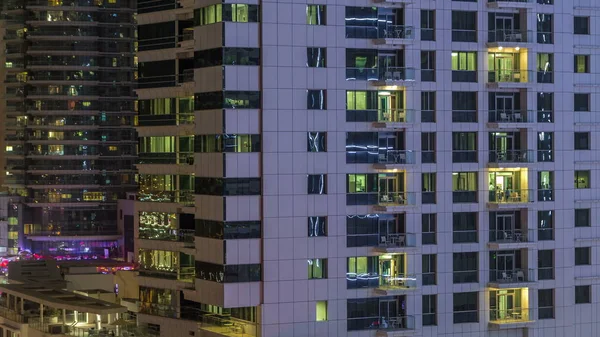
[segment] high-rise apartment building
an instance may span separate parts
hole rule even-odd
[[[140,81],[139,87],[140,189],[136,215],[136,255],[140,266],[140,321],[159,329],[161,336],[258,336],[265,337],[354,336],[596,336],[600,322],[593,314],[599,303],[598,272],[598,166],[598,75],[600,4],[592,0],[446,0],[266,1],[238,3],[164,0],[138,2]]]
[[[19,244],[10,250],[27,249],[42,255],[103,257],[119,255],[121,236],[117,228],[117,199],[125,197],[125,191],[136,191],[134,163],[137,139],[134,131],[135,103],[133,88],[135,81],[134,43],[135,39],[135,2],[131,0],[8,0],[0,2],[3,14],[0,20],[2,75],[1,93],[2,157],[6,175],[2,177],[4,186],[12,197],[9,208],[19,226]]]

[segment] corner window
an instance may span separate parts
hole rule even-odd
[[[591,170],[576,170],[574,174],[575,176],[575,188],[578,189],[589,189],[590,187]]]
[[[307,17],[306,24],[311,25],[326,25],[326,6],[324,5],[307,5],[306,11],[307,15]]]
[[[309,47],[308,49],[307,47],[307,67],[323,68],[326,67],[326,58],[327,54],[326,52],[326,48]]]
[[[308,236],[311,237],[318,237],[327,236],[327,217],[321,216],[314,216],[312,217],[308,217]]]
[[[326,90],[307,90],[307,109],[312,110],[323,110],[327,109],[326,92]]]
[[[590,17],[586,17],[576,16],[574,18],[574,34],[579,35],[589,35],[590,33]]]
[[[326,279],[327,277],[327,259],[321,259],[317,258],[315,259],[309,259],[307,260],[308,264],[308,279]]]
[[[327,194],[327,175],[325,174],[319,174],[315,175],[308,175],[307,184],[307,193],[310,194],[319,194],[317,195]]]
[[[575,250],[575,264],[576,266],[583,265],[591,265],[591,247],[576,247]]]
[[[574,55],[574,72],[577,73],[590,73],[590,55]]]
[[[327,152],[327,132],[307,132],[307,152]]]
[[[577,150],[590,150],[590,133],[586,132],[575,132],[574,135],[574,149]]]

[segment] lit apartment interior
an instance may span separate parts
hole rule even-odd
[[[489,291],[489,301],[490,323],[495,324],[506,324],[532,321],[531,313],[529,307],[529,288],[499,289],[495,289],[491,288]]]
[[[406,253],[400,253],[386,254],[388,253],[377,256],[373,256],[351,257],[347,258],[348,263],[346,276],[348,289],[367,288],[374,288],[386,295],[391,295],[398,291],[410,289],[415,289],[417,285],[416,276],[408,274],[408,257]]]
[[[385,87],[378,91],[373,90],[367,91],[347,91],[346,110],[347,108],[347,121],[395,122],[404,123],[413,120],[413,116],[405,108],[405,97],[403,88],[395,86]]]
[[[527,49],[518,47],[511,48],[499,46],[501,47],[488,49],[488,82],[491,83],[505,82],[526,83],[533,80],[529,78],[528,66],[527,68],[528,54]]]
[[[519,203],[528,202],[532,197],[528,184],[528,169],[524,168],[501,168],[497,169],[490,169],[488,174],[489,184],[489,203]]]

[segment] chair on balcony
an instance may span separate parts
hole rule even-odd
[[[503,281],[507,282],[512,281],[512,275],[508,274],[508,272],[502,272],[502,281]]]
[[[509,120],[507,113],[503,113],[505,112],[501,113],[500,114],[500,121],[503,122],[508,122]]]
[[[387,70],[384,74],[384,80],[387,81],[391,81],[393,79],[393,75],[392,72],[388,71]]]
[[[523,121],[521,113],[514,113],[514,117],[513,115],[515,122],[521,122]]]
[[[404,235],[400,235],[399,237],[398,235],[397,241],[397,245],[401,247],[404,247],[406,244],[406,237]]]
[[[380,245],[382,246],[386,246],[387,244],[387,240],[386,236],[381,236],[380,239]]]
[[[522,280],[520,281],[525,281],[524,272],[520,270],[516,272],[516,279],[517,281]]]
[[[394,72],[393,73],[393,80],[396,81],[401,81],[402,79],[402,72],[398,71]]]
[[[507,241],[513,241],[513,237],[512,233],[510,233],[505,231],[503,232],[504,240]]]

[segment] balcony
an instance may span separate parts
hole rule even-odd
[[[530,189],[503,189],[498,188],[495,190],[489,191],[489,197],[488,206],[493,206],[493,208],[513,208],[519,204],[525,204],[534,201],[534,192]]]
[[[415,316],[400,316],[398,317],[381,317],[381,321],[377,329],[377,336],[387,336],[391,337],[402,336],[402,332],[410,333],[410,334],[414,333],[415,329]]]
[[[504,230],[489,230],[490,235],[488,244],[488,248],[496,250],[512,250],[532,246],[535,244],[535,229],[508,229]]]
[[[369,81],[376,86],[382,86],[395,85],[404,82],[413,82],[415,79],[415,68],[395,67],[388,67],[386,68],[346,68],[346,80],[364,80]]]
[[[533,0],[488,0],[486,5],[490,8],[502,9],[505,8],[509,9],[514,8],[529,8],[533,6]]]
[[[139,227],[139,239],[165,241],[184,242],[186,247],[194,247],[194,240],[195,230],[177,229],[170,229],[162,227]]]
[[[408,206],[412,206],[416,204],[416,193],[412,192],[379,192],[378,197],[378,205],[373,207],[376,211],[387,212],[397,212]]]
[[[533,31],[522,30],[502,29],[497,30],[492,30],[488,32],[488,41],[487,43],[488,47],[521,47],[529,43],[533,42]]]
[[[535,115],[534,111],[528,110],[493,110],[488,112],[488,127],[493,128],[508,128],[512,129],[517,128],[523,128],[532,127],[532,123],[535,123]]]
[[[407,165],[411,165],[416,163],[416,155],[415,151],[409,150],[388,150],[383,153],[379,153],[378,159],[378,163],[374,164],[375,169],[384,169],[395,168]]]
[[[521,269],[499,270],[492,269],[490,272],[490,280],[488,284],[489,287],[501,289],[512,288],[522,288],[526,287],[531,286],[531,283],[536,282],[535,273],[535,269]]]
[[[138,192],[138,201],[143,202],[156,202],[177,203],[181,203],[187,206],[193,206],[195,201],[194,195],[194,191],[156,191],[152,192]]]
[[[378,110],[378,121],[373,123],[373,127],[377,128],[381,128],[398,129],[406,128],[407,124],[414,123],[415,121],[415,110],[399,109],[387,109],[383,110]]]
[[[377,247],[374,247],[374,251],[384,253],[389,253],[400,252],[416,248],[416,235],[413,233],[387,233],[379,236],[379,242]]]
[[[533,72],[528,70],[509,69],[507,70],[492,70],[488,72],[488,81],[487,86],[493,88],[524,88],[527,84],[532,82],[534,77]]]
[[[195,266],[180,267],[175,270],[169,271],[159,270],[143,269],[139,269],[139,276],[144,277],[158,278],[163,279],[174,280],[193,283],[195,278]]]
[[[407,291],[415,290],[417,287],[417,280],[416,275],[400,274],[401,275],[391,276],[381,275],[379,278],[379,283],[378,287],[374,289],[376,294],[382,296],[391,296],[404,294]]]
[[[477,197],[477,191],[453,191],[453,203],[476,203],[478,202]]]
[[[502,167],[511,166],[506,164],[519,164],[516,166],[524,166],[524,164],[533,163],[534,161],[534,156],[535,152],[532,150],[490,150],[489,155],[489,159],[488,163],[492,167]]]
[[[534,323],[533,316],[533,309],[529,308],[512,308],[508,309],[490,309],[490,317],[489,326],[493,328],[500,329],[508,329],[523,328],[528,326],[532,323]]]
[[[381,3],[389,5],[397,5],[406,6],[406,5],[414,3],[416,0],[375,0],[372,2],[377,3]]]
[[[208,336],[215,337],[219,336],[242,337],[252,337],[257,336],[257,325],[253,323],[232,318],[230,315],[204,314],[201,318],[201,322],[199,325],[199,329],[203,331],[200,335],[203,336]]]
[[[374,39],[373,42],[376,45],[397,46],[395,47],[401,46],[412,43],[415,39],[414,28],[413,26],[395,25],[389,25],[383,28],[385,29],[379,31],[378,38]]]

